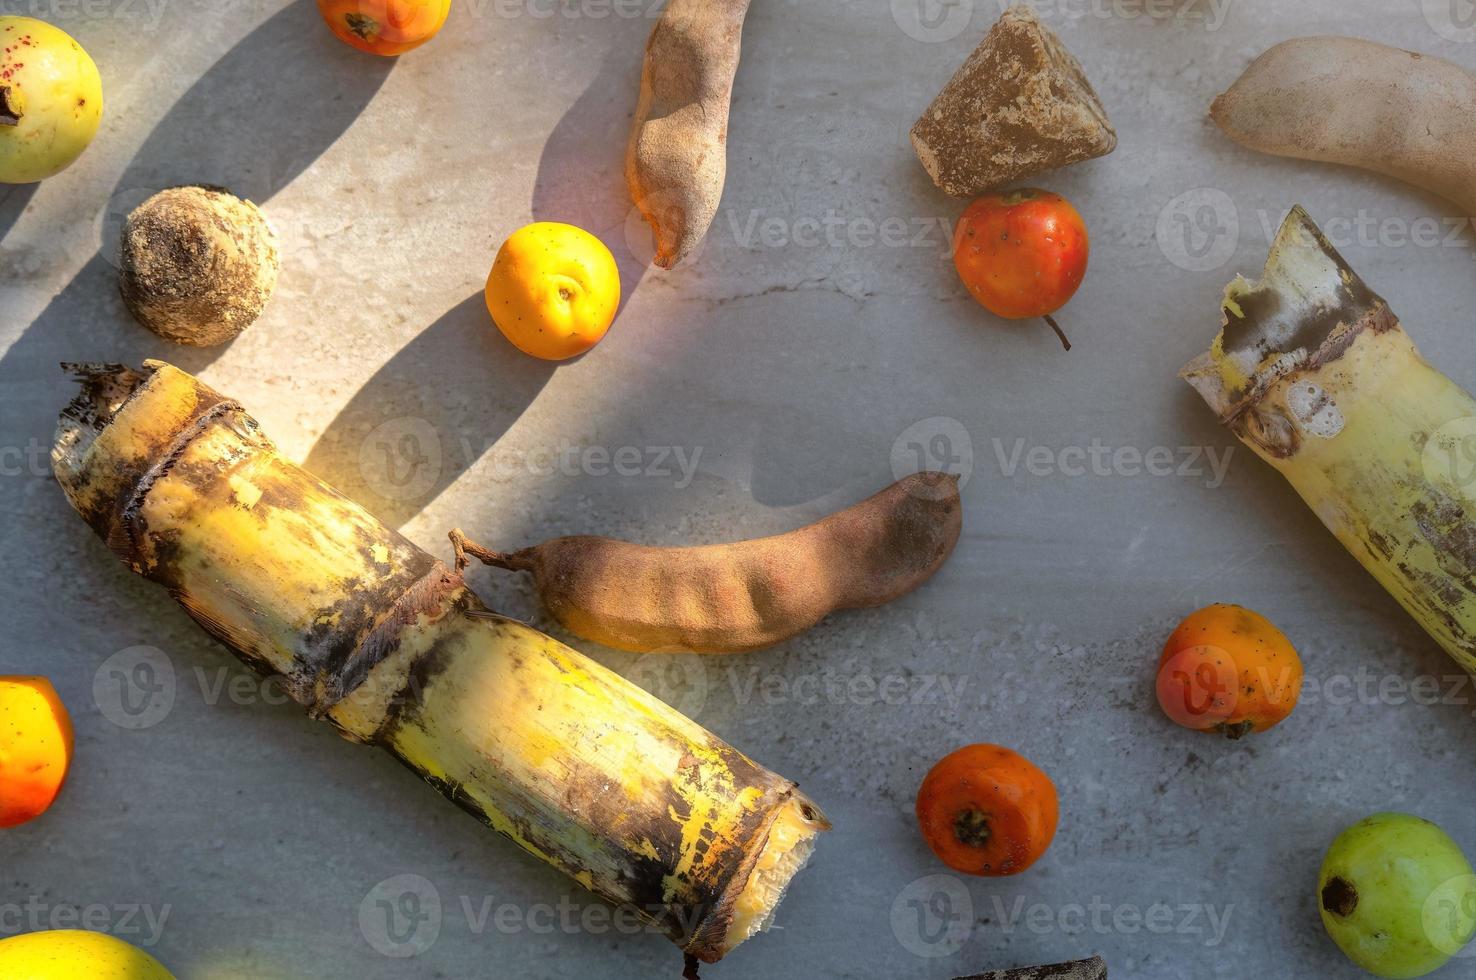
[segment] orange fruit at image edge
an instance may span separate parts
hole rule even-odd
[[[74,736],[69,714],[50,682],[44,677],[22,676],[2,676],[0,680],[0,828],[16,826],[38,817],[50,807],[65,781],[74,747]]]
[[[1275,726],[1291,714],[1299,699],[1305,671],[1296,650],[1284,634],[1261,615],[1238,605],[1215,604],[1190,614],[1170,636],[1160,656],[1155,688],[1159,704],[1172,721],[1191,730],[1221,734],[1234,740]]]
[[[1046,852],[1056,833],[1060,808],[1055,787],[1047,775],[1025,757],[998,745],[977,744],[960,748],[937,763],[925,777],[916,799],[916,812],[924,839],[942,862],[955,871],[982,876],[1009,876],[1025,871]]]
[[[448,17],[451,0],[316,0],[320,15],[339,39],[361,51],[384,56],[395,56],[414,49],[432,38],[439,32]]]

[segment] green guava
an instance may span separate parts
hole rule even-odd
[[[1434,823],[1407,814],[1381,813],[1366,818],[1343,832],[1330,847],[1319,874],[1318,895],[1322,919],[1330,936],[1353,962],[1376,976],[1398,980],[1421,977],[1441,967],[1464,948],[1476,932],[1476,874],[1457,844]]]

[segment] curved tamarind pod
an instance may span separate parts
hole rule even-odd
[[[630,909],[696,960],[713,962],[769,923],[774,908],[828,823],[792,782],[764,768],[640,688],[553,639],[488,611],[456,573],[283,456],[241,406],[170,365],[146,361],[143,372],[114,365],[81,366],[82,391],[62,414],[52,455],[54,472],[73,507],[133,571],[166,587],[192,618],[249,665],[280,680],[291,697],[354,741],[380,745],[465,811],[605,899]]]
[[[1449,61],[1363,40],[1339,37],[1306,37],[1283,42],[1263,53],[1211,107],[1210,116],[1230,138],[1250,148],[1270,154],[1349,165],[1395,177],[1452,200],[1468,215],[1476,214],[1476,75]]]
[[[692,253],[706,235],[717,212],[726,178],[727,133],[733,85],[740,58],[742,28],[751,0],[670,0],[648,42],[634,127],[627,151],[626,174],[633,200],[652,227],[656,243],[655,264],[670,269]]]
[[[961,533],[961,505],[956,476],[923,472],[904,479],[863,502],[787,534],[729,544],[681,548],[654,547],[591,536],[564,537],[510,554],[491,552],[468,541],[458,529],[451,532],[459,569],[465,567],[469,555],[495,567],[532,573],[542,601],[557,620],[572,633],[607,646],[637,652],[735,653],[769,647],[812,627],[833,611],[882,605],[912,591],[932,576],[950,555]]]

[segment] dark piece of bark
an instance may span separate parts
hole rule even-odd
[[[1095,956],[1091,959],[1031,968],[1023,968],[989,972],[968,977],[960,977],[955,980],[1107,980],[1107,965],[1100,956]]]
[[[1026,4],[1011,6],[910,131],[915,152],[937,186],[949,195],[970,197],[1041,172],[1108,154],[1116,147],[1116,133],[1080,64]]]

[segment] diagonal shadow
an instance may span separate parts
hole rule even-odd
[[[620,271],[623,311],[651,268],[650,260],[654,252],[647,226],[634,209],[624,175],[625,153],[634,111],[634,95],[638,91],[644,48],[639,45],[617,45],[606,52],[596,75],[551,131],[541,154],[531,202],[534,221],[553,221],[576,225],[601,239],[614,255]]]
[[[479,291],[449,310],[382,366],[328,425],[306,458],[305,467],[360,502],[387,524],[403,527],[492,449],[548,383],[558,365],[526,356],[498,333]],[[535,220],[571,223],[601,238],[616,258],[626,302],[642,279],[648,265],[626,244],[625,229],[630,206],[623,174],[624,149],[631,113],[632,76],[638,76],[642,51],[621,49],[607,55],[594,79],[555,126],[544,146],[530,206]]]
[[[131,208],[160,188],[187,183],[218,184],[262,205],[304,171],[351,125],[388,76],[393,60],[367,57],[336,41],[321,25],[312,0],[298,0],[274,14],[240,41],[195,82],[151,132],[113,189],[103,230],[103,246],[50,302],[0,358],[0,385],[56,378],[60,361],[111,360],[137,363],[148,356],[162,358],[196,372],[217,358],[228,345],[207,349],[187,348],[164,341],[134,322],[120,299],[113,256],[122,219]],[[5,444],[24,445],[29,437],[49,439],[58,406],[40,397],[9,401],[0,438]],[[13,191],[0,202],[0,230],[24,208],[29,194]],[[291,70],[263,72],[263,65],[291,65]]]
[[[26,209],[40,184],[36,182],[27,184],[5,185],[3,191],[0,191],[0,243],[4,240],[9,231]]]
[[[392,526],[402,526],[447,489],[459,475],[484,455],[519,417],[551,378],[555,364],[524,355],[504,339],[490,321],[481,290],[449,310],[385,363],[346,404],[315,443],[303,465]]]

